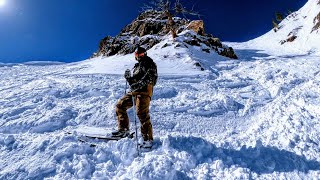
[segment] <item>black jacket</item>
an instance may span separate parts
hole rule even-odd
[[[132,77],[128,79],[128,81],[131,87],[132,92],[147,92],[148,85],[152,84],[150,85],[154,86],[156,84],[158,76],[157,71],[157,66],[151,58],[147,56],[145,56],[137,63],[135,65],[133,69],[133,73]]]

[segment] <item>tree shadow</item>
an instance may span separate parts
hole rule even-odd
[[[241,167],[250,169],[253,173],[262,174],[277,172],[289,172],[298,171],[306,173],[310,170],[320,170],[320,162],[313,160],[308,160],[303,156],[298,155],[294,153],[284,150],[280,150],[275,147],[269,146],[265,147],[259,144],[258,147],[243,147],[239,150],[229,149],[218,147],[211,143],[201,138],[195,137],[181,137],[183,136],[173,137],[169,136],[170,146],[175,149],[179,151],[186,151],[196,159],[198,165],[206,162],[210,159],[218,159],[222,160],[225,166],[230,167],[233,165],[237,165]]]

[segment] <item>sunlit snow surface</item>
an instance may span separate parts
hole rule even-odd
[[[137,156],[135,141],[130,139],[108,142],[92,140],[96,147],[90,147],[90,143],[80,143],[74,135],[65,132],[80,132],[86,130],[94,132],[109,132],[117,127],[114,110],[116,102],[125,93],[125,81],[122,75],[125,69],[132,68],[135,62],[132,55],[90,59],[82,62],[67,64],[36,63],[26,64],[0,64],[0,179],[178,179],[320,179],[320,62],[316,52],[309,52],[287,55],[279,55],[277,49],[262,52],[255,49],[253,43],[237,43],[235,47],[240,60],[229,60],[212,53],[208,54],[196,48],[176,48],[174,41],[169,39],[157,45],[148,52],[158,65],[160,75],[150,107],[155,139],[153,150]],[[131,130],[134,131],[133,113],[130,109]],[[206,69],[202,71],[193,64],[198,61]],[[172,45],[162,49],[163,43],[168,43]]]
[[[0,103],[0,179],[52,178],[57,179],[87,178],[116,179],[122,178],[153,179],[258,178],[286,177],[291,178],[316,178],[320,176],[320,120],[320,57],[311,55],[288,57],[279,57],[256,53],[256,50],[237,50],[240,60],[222,60],[206,66],[207,71],[201,71],[192,65],[185,63],[175,68],[185,68],[185,71],[165,68],[171,66],[169,54],[168,60],[159,56],[153,57],[159,66],[160,77],[154,92],[151,110],[155,139],[155,147],[153,151],[143,153],[141,157],[137,157],[134,141],[125,139],[117,142],[96,141],[97,147],[92,147],[88,144],[79,142],[76,137],[64,132],[89,127],[111,130],[116,128],[114,109],[117,100],[124,94],[125,82],[121,74],[123,70],[135,63],[131,55],[117,58],[94,59],[72,64],[52,65],[13,65],[0,67],[1,72]],[[184,62],[188,56],[179,60]],[[130,118],[133,113],[129,111]],[[186,51],[183,55],[188,55]]]

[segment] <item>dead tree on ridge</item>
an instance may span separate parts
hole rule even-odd
[[[176,38],[177,36],[175,24],[173,17],[176,17],[177,15],[181,15],[185,17],[187,15],[197,16],[200,18],[201,15],[198,12],[194,11],[194,4],[191,9],[186,8],[180,0],[175,0],[173,3],[173,0],[153,0],[148,3],[150,4],[145,4],[143,8],[144,11],[149,10],[155,10],[163,13],[167,18],[167,24],[173,38]]]

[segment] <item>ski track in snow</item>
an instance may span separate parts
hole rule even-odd
[[[238,50],[241,60],[220,61],[212,68],[215,73],[210,72],[205,74],[175,76],[162,74],[155,89],[151,109],[151,114],[155,137],[155,147],[153,151],[144,153],[138,158],[134,141],[126,139],[108,142],[96,141],[97,147],[90,147],[90,144],[80,143],[75,136],[65,133],[65,131],[90,126],[112,130],[116,127],[114,108],[117,101],[124,93],[125,82],[121,75],[103,74],[69,74],[88,67],[86,63],[39,66],[18,65],[10,67],[0,67],[0,136],[0,179],[117,179],[203,179],[222,178],[226,179],[275,178],[320,178],[320,133],[320,90],[319,57],[313,56],[284,58],[280,57],[261,56],[256,53],[254,59],[251,50]],[[129,116],[133,115],[130,109]]]

